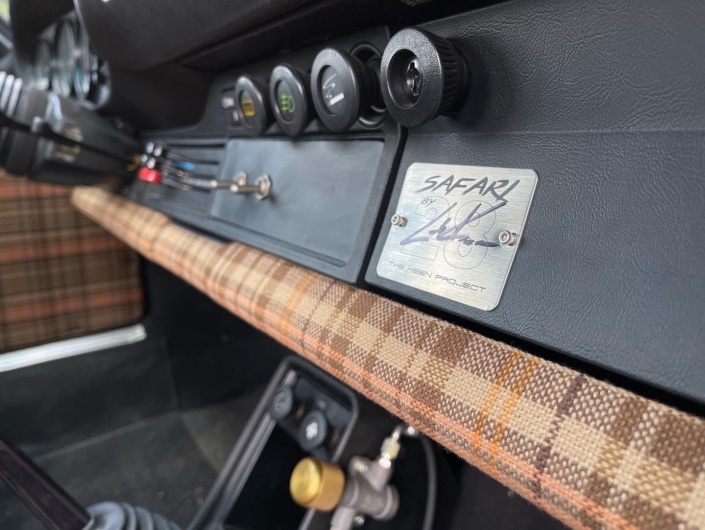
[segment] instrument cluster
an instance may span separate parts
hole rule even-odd
[[[99,108],[108,100],[110,93],[110,74],[108,64],[95,53],[85,29],[75,14],[71,13],[46,29],[36,41],[32,65],[32,80],[41,89],[50,89],[57,94],[64,97],[74,97],[90,108]]]

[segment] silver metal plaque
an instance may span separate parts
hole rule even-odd
[[[527,169],[514,169],[415,163],[408,169],[390,231],[377,266],[377,273],[381,277],[486,311],[493,310],[498,305],[519,245],[538,180],[537,172]]]

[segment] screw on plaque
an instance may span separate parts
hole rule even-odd
[[[406,218],[399,214],[396,214],[392,216],[391,220],[391,224],[396,227],[402,227],[406,226],[407,222]]]
[[[501,247],[504,248],[509,248],[514,247],[518,243],[519,237],[515,232],[508,230],[503,230],[499,235],[498,239]]]

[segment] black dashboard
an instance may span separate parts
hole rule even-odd
[[[696,401],[705,403],[705,312],[705,244],[700,234],[705,218],[705,65],[699,58],[705,45],[705,7],[699,2],[600,0],[587,5],[553,0],[518,0],[488,4],[342,1],[184,2],[178,10],[143,0],[88,2],[43,8],[30,16],[30,1],[12,3],[19,73],[28,80],[71,96],[110,117],[120,117],[138,132],[145,149],[139,176],[125,191],[129,198],[165,213],[187,227],[223,241],[237,240],[345,281],[501,334]],[[74,38],[74,69],[64,67],[64,47]]]

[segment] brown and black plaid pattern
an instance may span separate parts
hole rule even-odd
[[[83,335],[133,323],[143,315],[143,299],[139,273],[139,256],[129,247],[77,212],[70,203],[71,188],[34,183],[25,179],[12,178],[0,172],[0,352],[8,351]]]
[[[674,530],[705,529],[705,421],[416,311],[382,297],[326,277],[270,255],[236,243],[222,245],[178,227],[161,214],[97,189],[76,189],[74,205],[148,257],[205,292],[221,305],[350,385],[573,528],[596,528]]]

